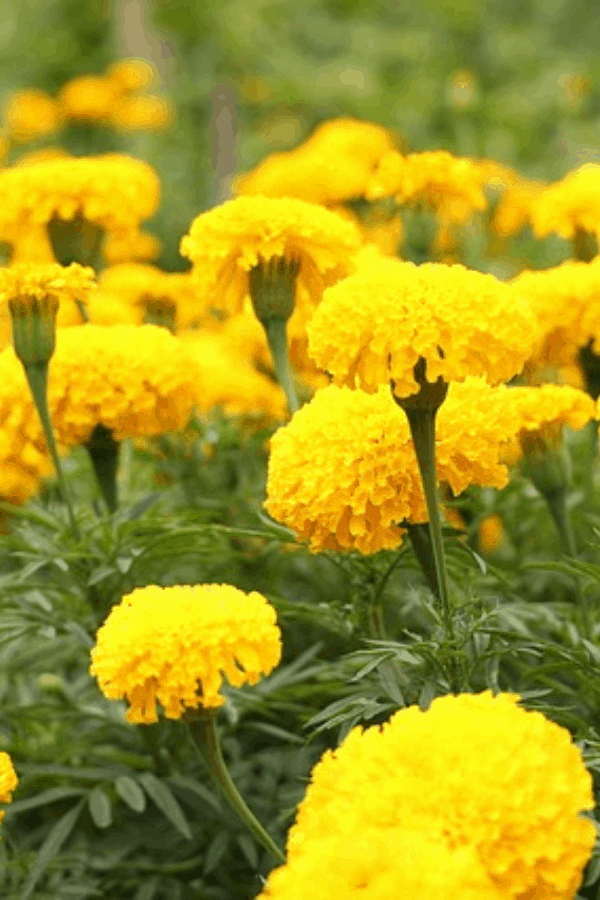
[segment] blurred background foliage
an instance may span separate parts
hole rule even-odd
[[[583,0],[465,0],[386,3],[379,0],[310,0],[300,5],[262,0],[152,2],[145,0],[6,0],[0,6],[0,97],[5,100],[16,89],[34,86],[55,94],[64,82],[78,75],[103,72],[115,59],[132,56],[147,59],[157,68],[161,81],[157,88],[173,100],[177,122],[162,134],[118,134],[98,126],[88,130],[86,152],[116,149],[140,155],[157,167],[163,181],[164,201],[153,225],[166,246],[160,263],[170,268],[183,268],[176,246],[192,218],[217,200],[213,169],[215,150],[215,87],[227,85],[235,104],[237,170],[249,169],[269,152],[290,148],[301,142],[320,121],[343,114],[367,118],[393,128],[406,150],[447,149],[458,155],[487,156],[509,164],[531,177],[552,180],[584,161],[597,160],[600,131],[600,21],[593,6]],[[82,152],[80,129],[77,135],[66,133],[61,142],[75,152]]]

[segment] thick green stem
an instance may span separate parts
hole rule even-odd
[[[437,487],[435,441],[435,420],[437,409],[419,409],[405,407],[423,486],[429,523],[429,529],[435,574],[437,582],[437,595],[440,601],[443,619],[451,635],[451,612],[443,542],[442,523]]]
[[[291,415],[299,409],[299,404],[289,362],[287,343],[287,324],[285,319],[278,317],[272,317],[262,322],[273,358],[278,381],[286,395]]]
[[[43,428],[47,444],[57,476],[60,491],[68,513],[71,529],[75,537],[79,540],[80,534],[74,513],[70,492],[58,452],[47,399],[48,363],[24,365],[25,372],[36,408]]]
[[[201,711],[197,713],[188,713],[185,718],[192,741],[209,770],[214,779],[219,785],[229,803],[254,836],[269,852],[277,862],[283,864],[287,861],[285,855],[252,813],[237,789],[230,775],[222,755],[221,749],[215,722],[216,714],[208,711]]]
[[[416,557],[420,565],[429,586],[433,594],[441,601],[435,565],[433,563],[433,557],[430,531],[427,524],[414,524],[406,522],[402,524],[405,527]]]
[[[91,459],[102,495],[108,508],[111,513],[115,511],[118,505],[117,494],[117,475],[120,444],[114,438],[111,430],[100,424],[94,428],[88,441],[85,445]]]

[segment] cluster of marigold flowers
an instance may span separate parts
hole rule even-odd
[[[68,123],[83,123],[101,125],[124,131],[162,131],[172,124],[174,116],[172,105],[164,95],[150,92],[158,80],[158,74],[152,64],[140,59],[122,59],[110,65],[104,73],[98,75],[88,74],[80,75],[66,82],[54,97],[39,88],[24,88],[11,93],[4,101],[2,113],[2,146],[5,154],[13,143],[19,145],[55,135]]]
[[[488,208],[492,189],[504,190],[495,214],[496,229],[504,235],[530,221],[540,236],[552,230],[576,242],[599,231],[600,167],[584,167],[554,186],[533,186],[494,162],[456,158],[446,151],[402,154],[389,131],[375,124],[341,119],[325,123],[297,150],[273,155],[236,183],[237,197],[196,218],[180,246],[192,269],[170,274],[152,264],[160,245],[143,227],[160,202],[160,183],[151,166],[126,156],[36,158],[0,171],[0,238],[11,254],[0,279],[0,496],[18,503],[33,495],[51,468],[44,428],[27,387],[26,374],[9,342],[16,314],[56,315],[56,341],[48,357],[48,406],[60,453],[91,442],[100,427],[117,444],[184,430],[193,415],[214,410],[282,425],[271,439],[266,509],[317,552],[395,550],[412,526],[427,522],[427,509],[406,408],[425,383],[442,388],[436,432],[437,480],[457,496],[471,484],[503,488],[518,457],[557,447],[563,425],[580,428],[597,415],[595,403],[581,387],[579,351],[600,339],[600,263],[575,261],[541,272],[524,272],[508,283],[458,264],[432,262],[418,266],[400,258],[404,207],[433,209],[438,223],[438,250],[449,251],[452,230]],[[465,897],[572,899],[593,843],[593,825],[582,813],[592,808],[590,779],[568,734],[536,713],[525,713],[512,695],[441,697],[426,714],[415,708],[400,711],[383,729],[354,730],[341,748],[320,762],[289,839],[288,863],[272,875],[261,896],[291,900],[308,894],[390,899],[398,895]],[[264,597],[226,584],[167,589],[151,586],[132,593],[113,609],[99,632],[91,668],[107,698],[127,700],[129,722],[141,724],[220,707],[224,681],[235,689],[269,674],[280,660],[281,643],[274,610]],[[292,374],[285,395],[278,383],[276,334],[283,334]],[[294,388],[305,404],[292,415]],[[15,787],[8,767],[3,798]]]

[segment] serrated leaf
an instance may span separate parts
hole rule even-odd
[[[138,813],[143,812],[146,806],[146,798],[142,789],[134,779],[128,776],[119,776],[115,781],[115,788],[120,798],[134,811]]]
[[[20,900],[28,900],[40,878],[48,866],[60,850],[72,831],[83,808],[83,800],[66,813],[53,827],[43,843],[24,883]]]
[[[112,823],[112,811],[110,799],[103,789],[98,786],[91,791],[88,798],[88,805],[91,817],[94,822],[98,827],[103,829],[109,827]]]
[[[179,804],[168,786],[151,773],[143,773],[139,779],[147,793],[161,811],[166,817],[188,841],[192,839],[192,834],[189,825]]]
[[[405,706],[405,699],[402,691],[400,687],[395,673],[390,665],[383,664],[379,671],[379,676],[383,687],[389,697],[400,707]]]
[[[111,566],[102,566],[90,575],[87,582],[88,587],[99,583],[103,580],[112,575],[116,574],[117,571],[115,567]]]

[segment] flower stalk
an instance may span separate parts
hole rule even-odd
[[[88,441],[85,445],[90,457],[103,498],[110,513],[115,512],[118,506],[117,483],[117,474],[119,458],[120,443],[114,439],[112,431],[99,423],[94,429]]]
[[[285,863],[286,859],[285,855],[252,813],[232,780],[223,757],[216,725],[216,711],[201,710],[197,712],[188,711],[184,717],[192,740],[196,749],[206,765],[212,776],[231,806],[258,841],[263,845],[278,863]]]

